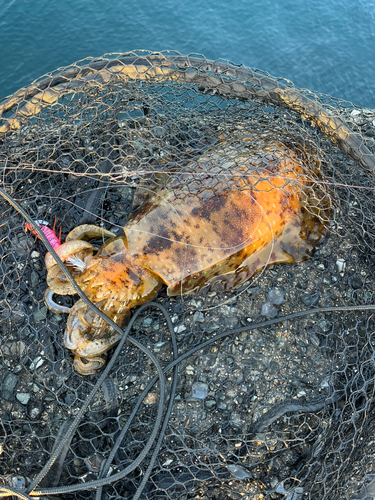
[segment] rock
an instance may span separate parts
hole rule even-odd
[[[315,333],[311,332],[309,336],[309,337],[311,344],[315,346],[315,347],[319,347],[320,346],[320,342],[319,339]]]
[[[332,323],[329,323],[331,322],[325,320],[321,320],[318,324],[322,331],[326,333],[330,332],[332,328]]]
[[[196,311],[194,314],[193,318],[193,322],[204,322],[205,318],[203,313]]]
[[[280,305],[284,302],[285,296],[285,291],[281,288],[277,287],[273,289],[272,289],[268,292],[267,301],[275,305]]]
[[[148,393],[146,397],[144,398],[143,403],[148,405],[152,405],[156,403],[157,401],[157,393]]]
[[[52,317],[54,322],[59,323],[64,319],[62,315],[57,314],[53,314],[53,316]]]
[[[208,395],[208,385],[204,383],[194,383],[192,387],[192,397],[199,399],[205,399]]]
[[[164,137],[166,133],[164,128],[159,126],[158,126],[151,128],[151,133],[157,138],[162,138]]]
[[[179,325],[174,328],[175,333],[181,333],[186,330],[186,326],[183,324]]]
[[[11,239],[11,245],[12,245],[15,256],[19,257],[23,257],[29,255],[30,252],[32,247],[33,247],[34,243],[33,239],[28,237],[28,235],[18,235]]]
[[[349,283],[352,288],[355,289],[359,289],[363,287],[363,285],[361,277],[357,275],[353,275],[349,280]]]
[[[204,302],[200,299],[192,299],[190,303],[190,306],[195,308],[199,308],[202,307],[203,303]]]
[[[17,303],[12,303],[10,306],[10,310],[11,318],[12,322],[17,325],[20,325],[24,323],[27,317],[24,304],[20,302],[15,302]]]
[[[38,260],[34,260],[33,263],[34,268],[38,271],[41,271],[42,269],[42,265],[40,261]]]
[[[34,321],[36,322],[40,322],[47,318],[47,308],[48,307],[44,306],[39,310],[38,310],[33,313]]]
[[[45,360],[40,356],[38,356],[30,365],[30,370],[33,370],[38,368],[43,365],[43,364]]]
[[[143,321],[142,326],[145,328],[150,327],[152,325],[153,319],[152,317],[146,317]]]
[[[12,401],[14,397],[14,392],[19,380],[17,376],[14,374],[10,372],[4,372],[2,378],[0,382],[0,397],[9,401]]]
[[[219,402],[217,405],[217,408],[223,410],[227,409],[227,404],[223,402]]]
[[[33,271],[31,273],[30,280],[31,278],[31,283],[33,287],[33,288],[37,288],[39,284],[39,277],[37,272]]]
[[[241,480],[247,479],[252,477],[250,472],[249,472],[244,468],[242,466],[236,465],[228,465],[227,468],[230,471],[234,478]]]
[[[164,346],[168,344],[168,342],[164,341],[161,341],[157,342],[154,346],[154,352],[160,352]]]
[[[226,359],[226,363],[229,367],[233,366],[234,362],[234,359],[231,357],[227,357]]]
[[[27,405],[30,399],[31,395],[29,393],[25,393],[21,392],[16,394],[16,398],[21,404],[26,405]]]
[[[18,358],[23,356],[25,352],[26,348],[26,345],[21,341],[11,341],[13,342],[8,342],[3,345],[2,350],[3,354],[8,356],[12,356],[14,358]]]
[[[307,306],[312,306],[316,305],[319,301],[320,299],[320,295],[317,293],[313,293],[315,294],[306,294],[301,297],[302,302]]]
[[[188,375],[194,375],[195,373],[194,367],[190,365],[188,365],[185,370],[187,376]]]
[[[337,267],[339,272],[345,272],[346,267],[346,263],[345,259],[342,258],[338,258],[340,259],[337,259],[336,264]]]
[[[273,304],[269,302],[266,302],[262,304],[261,313],[262,315],[267,317],[271,319],[276,317],[278,314],[278,310]]]

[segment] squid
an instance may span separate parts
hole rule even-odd
[[[131,309],[153,299],[161,287],[166,286],[168,295],[203,294],[210,290],[229,291],[241,285],[266,266],[277,263],[297,263],[309,257],[326,232],[322,214],[327,207],[325,203],[318,204],[314,181],[318,166],[308,162],[301,148],[263,135],[243,131],[237,135],[219,140],[196,159],[169,173],[157,173],[138,188],[134,196],[134,208],[120,236],[94,225],[81,225],[71,231],[62,245],[55,249],[87,297],[119,326],[123,326],[129,318]],[[75,293],[74,289],[48,252],[45,259],[47,274],[47,302],[50,307],[69,314],[64,335],[64,345],[74,353],[74,367],[82,375],[92,375],[104,365],[107,352],[119,342],[121,336],[81,300],[61,311],[51,298],[53,294],[67,295]],[[97,237],[105,241],[97,251],[91,241]]]

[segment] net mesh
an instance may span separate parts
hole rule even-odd
[[[176,53],[139,52],[86,60],[48,75],[0,103],[0,161],[1,187],[35,220],[47,221],[51,228],[56,220],[63,237],[80,224],[97,224],[121,235],[136,205],[145,203],[148,194],[181,190],[185,197],[206,183],[218,192],[235,189],[241,176],[244,180],[266,162],[278,161],[266,147],[278,143],[286,159],[298,164],[297,175],[279,189],[295,188],[320,233],[310,230],[308,257],[301,262],[269,265],[249,280],[226,281],[222,277],[194,294],[179,293],[169,297],[165,285],[135,319],[129,334],[149,350],[145,352],[126,341],[103,383],[96,387],[101,371],[89,376],[78,374],[62,338],[68,316],[54,313],[45,305],[46,275],[43,244],[30,232],[25,231],[25,219],[4,199],[0,199],[1,281],[0,297],[1,337],[0,374],[0,472],[3,484],[39,497],[48,498],[247,499],[363,499],[375,496],[373,399],[374,389],[375,332],[373,314],[375,286],[375,182],[375,111],[359,108],[347,102],[296,88],[291,82],[224,61],[209,62],[200,56],[183,57]],[[148,388],[157,373],[150,351],[165,371],[165,388],[158,379]],[[76,302],[77,295],[63,295],[54,299],[69,308]],[[30,492],[30,485],[53,455],[54,460]],[[259,157],[251,168],[245,159],[254,150]],[[161,410],[166,416],[163,429],[156,427]],[[86,402],[87,408],[77,424],[73,421]],[[261,181],[252,186],[255,191],[268,191]],[[177,358],[178,375],[174,377],[171,362]],[[171,330],[177,344],[177,355],[173,348]],[[73,424],[74,434],[63,441]],[[272,168],[267,182],[273,188]],[[168,401],[172,404],[170,414],[165,414]]]

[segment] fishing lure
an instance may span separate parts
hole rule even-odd
[[[46,237],[53,249],[55,250],[61,246],[61,241],[59,237],[55,233],[54,229],[50,229],[48,226],[48,222],[41,220],[33,221],[41,230]],[[72,265],[76,269],[82,272],[86,269],[86,263],[75,255],[72,255],[67,258],[67,262]],[[25,224],[25,228],[35,235],[40,239],[35,230],[33,230],[30,224],[26,222]]]

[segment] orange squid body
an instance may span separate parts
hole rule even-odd
[[[242,138],[240,151],[237,142],[222,141],[200,158],[161,180],[145,183],[139,191],[141,204],[128,220],[123,235],[108,239],[96,254],[87,258],[87,266],[84,272],[71,271],[75,278],[88,297],[121,327],[130,309],[151,299],[162,285],[167,285],[168,296],[205,293],[210,290],[229,290],[243,283],[268,264],[284,262],[299,262],[306,257],[323,234],[322,225],[314,212],[305,206],[312,177],[306,174],[307,169],[297,152],[277,142],[254,148]],[[81,373],[92,373],[103,365],[104,353],[119,341],[119,335],[112,330],[82,302],[78,301],[70,313],[65,334],[65,345],[75,352],[75,368]],[[73,293],[64,288],[64,277],[55,273],[47,283],[55,293]]]

